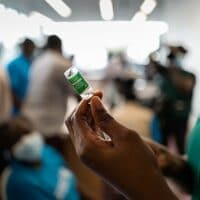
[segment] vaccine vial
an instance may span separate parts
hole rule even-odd
[[[88,82],[83,76],[77,68],[73,66],[67,70],[66,70],[64,74],[68,82],[71,84],[75,91],[77,93],[83,98],[89,98],[93,95],[94,91],[90,84]]]
[[[71,84],[77,94],[78,93],[82,98],[87,98],[85,99],[92,97],[93,93],[94,95],[94,91],[93,89],[86,79],[83,76],[77,68],[73,66],[64,72],[64,74],[68,82]],[[105,133],[100,130],[98,130],[98,134],[105,140],[111,140],[109,136]]]

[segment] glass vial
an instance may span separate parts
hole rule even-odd
[[[75,91],[77,93],[83,98],[90,98],[94,92],[93,89],[86,79],[83,76],[77,68],[73,66],[67,70],[66,70],[64,74],[69,83],[71,84]]]
[[[69,83],[71,84],[75,91],[77,93],[83,98],[88,98],[92,97],[92,96],[94,92],[93,88],[91,86],[88,82],[83,76],[77,68],[73,66],[67,70],[66,70],[64,74]],[[109,136],[107,134],[100,130],[98,130],[98,134],[105,140],[111,140]]]

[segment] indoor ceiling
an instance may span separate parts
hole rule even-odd
[[[6,7],[15,9],[19,12],[24,13],[28,15],[33,11],[36,11],[41,13],[54,20],[55,21],[75,21],[102,20],[100,15],[99,6],[99,0],[63,0],[71,7],[72,11],[72,15],[68,18],[63,18],[58,15],[45,1],[46,0],[0,0],[0,3],[4,4]],[[133,16],[139,9],[141,4],[142,4],[143,0],[113,0],[114,14],[115,15],[114,20],[130,20]]]

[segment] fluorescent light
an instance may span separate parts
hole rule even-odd
[[[105,20],[109,20],[113,19],[114,15],[112,0],[100,0],[99,2],[101,17]]]
[[[148,15],[149,14],[153,11],[157,4],[156,0],[145,0],[141,6],[140,8],[142,12],[143,12]]]
[[[60,16],[64,17],[68,17],[71,15],[71,11],[72,12],[70,7],[62,0],[45,0]]]
[[[146,21],[147,17],[146,14],[140,11],[138,12],[133,16],[132,21],[138,22],[142,22]]]

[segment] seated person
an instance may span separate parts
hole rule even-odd
[[[26,200],[37,200],[56,199],[79,200],[79,195],[76,188],[76,180],[74,176],[71,171],[67,168],[64,161],[59,153],[54,149],[49,146],[44,144],[42,136],[38,133],[33,131],[30,127],[28,122],[21,118],[17,118],[5,123],[0,126],[1,138],[0,147],[2,151],[6,150],[10,152],[10,157],[11,159],[10,166],[5,169],[2,174],[1,180],[2,192],[1,190],[2,199],[15,200],[13,199]]]

